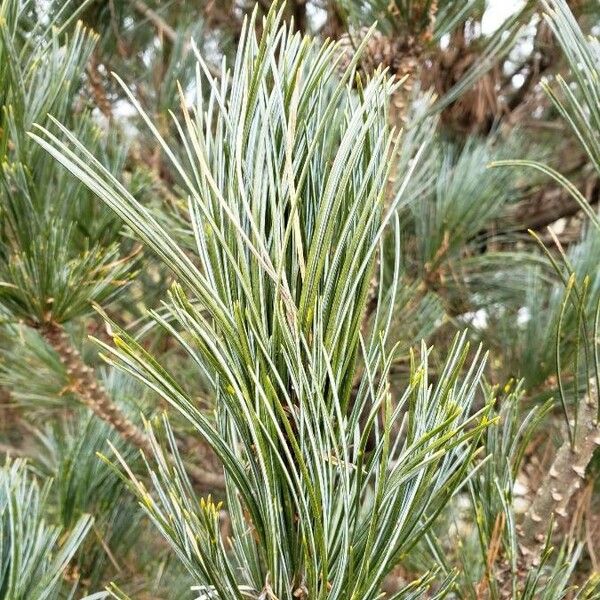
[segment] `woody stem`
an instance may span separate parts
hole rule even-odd
[[[104,387],[97,379],[93,369],[85,364],[79,351],[72,345],[69,337],[63,327],[55,323],[47,322],[39,326],[40,333],[57,354],[61,363],[65,368],[70,381],[71,387],[81,400],[95,415],[108,424],[126,440],[141,450],[150,457],[153,453],[149,439],[142,430],[131,421],[112,400]],[[214,489],[224,489],[224,479],[221,474],[210,472],[199,468],[195,465],[187,464],[186,470],[192,481],[201,486]]]
[[[543,541],[549,524],[552,519],[559,521],[569,516],[568,510],[571,500],[584,481],[586,470],[596,449],[600,444],[600,430],[597,419],[597,391],[594,389],[591,395],[585,397],[579,406],[578,423],[573,442],[565,441],[558,450],[548,473],[539,487],[535,497],[525,516],[520,533],[521,552],[534,564],[538,558],[540,545]]]

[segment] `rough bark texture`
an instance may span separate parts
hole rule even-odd
[[[495,580],[501,600],[512,600],[518,594],[531,571],[539,565],[550,523],[569,525],[565,520],[577,513],[570,505],[577,502],[577,493],[583,484],[587,468],[597,447],[600,446],[600,428],[597,420],[598,394],[596,389],[592,386],[592,392],[580,403],[577,430],[575,434],[573,447],[568,440],[558,449],[551,466],[541,482],[531,505],[525,514],[523,522],[516,527],[519,538],[519,555],[516,562],[516,572],[512,572],[510,561],[505,558],[495,567]]]
[[[73,347],[68,335],[61,326],[53,323],[47,323],[40,327],[40,331],[44,338],[55,351],[66,370],[72,390],[79,396],[84,404],[101,419],[109,424],[125,439],[148,454],[152,454],[149,442],[145,434],[119,409],[108,395],[103,385],[96,379],[94,371],[85,364],[78,350]]]
[[[67,333],[60,325],[53,323],[45,323],[39,327],[40,333],[57,354],[69,377],[71,388],[94,414],[110,425],[126,440],[140,449],[148,456],[154,455],[148,438],[143,431],[132,422],[119,408],[108,395],[104,387],[97,379],[93,370],[85,364],[78,350],[74,348]],[[186,464],[186,471],[192,481],[199,486],[211,489],[224,489],[224,478],[222,474],[206,471],[192,464]]]
[[[559,522],[569,516],[569,507],[576,493],[584,482],[587,467],[596,449],[600,444],[600,430],[597,419],[597,390],[593,389],[591,396],[587,396],[580,404],[579,411],[578,426],[574,436],[573,448],[568,440],[558,449],[551,467],[538,490],[522,524],[521,539],[521,552],[530,564],[535,564],[539,559],[539,552],[551,520]]]

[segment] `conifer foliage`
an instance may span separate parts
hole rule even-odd
[[[475,1],[323,1],[190,3],[3,0],[0,11],[0,406],[5,424],[0,430],[0,598],[340,600],[600,598],[599,430],[600,224],[596,205],[600,172],[600,45],[582,32],[600,26],[594,2],[568,6],[565,0],[527,2],[490,33],[483,27],[491,5]],[[565,202],[542,229],[524,222],[556,196]],[[568,173],[556,159],[561,151],[579,157]],[[489,103],[489,90],[503,98]]]

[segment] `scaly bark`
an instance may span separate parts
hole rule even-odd
[[[77,349],[72,346],[68,335],[62,327],[54,323],[44,323],[39,329],[40,333],[57,354],[66,371],[72,389],[89,409],[101,419],[109,424],[125,439],[151,456],[151,447],[145,434],[119,409],[108,395],[103,385],[97,381],[93,369],[86,365]]]
[[[543,543],[550,521],[560,522],[569,516],[570,505],[576,493],[584,482],[587,468],[597,447],[600,446],[600,429],[597,418],[597,408],[598,394],[596,389],[592,387],[592,393],[584,398],[579,407],[578,424],[574,435],[573,446],[568,440],[559,448],[553,462],[525,516],[520,533],[521,552],[532,565],[539,560],[540,545]]]
[[[587,395],[580,404],[579,408],[577,429],[574,433],[573,442],[565,441],[556,453],[553,463],[538,489],[531,505],[527,511],[523,522],[518,529],[522,560],[527,566],[538,564],[542,547],[550,522],[560,523],[570,516],[569,509],[575,495],[585,480],[586,470],[600,442],[600,429],[597,418],[598,404],[598,392],[592,382],[591,394]]]
[[[570,525],[564,521],[575,514],[575,507],[570,506],[577,501],[576,494],[584,483],[586,471],[596,449],[600,444],[600,430],[597,419],[598,392],[593,386],[590,394],[585,396],[579,407],[578,424],[572,444],[569,440],[565,441],[556,453],[550,469],[544,477],[530,506],[524,516],[523,522],[517,525],[517,531],[519,538],[519,554],[516,561],[516,572],[512,571],[510,562],[506,557],[497,564],[495,570],[495,581],[501,600],[512,600],[522,589],[528,575],[539,565],[550,523]]]
[[[88,408],[98,417],[108,424],[126,440],[141,450],[148,456],[152,456],[153,452],[148,438],[143,431],[132,422],[120,409],[109,396],[104,387],[97,379],[93,369],[86,365],[77,349],[73,347],[66,331],[59,325],[55,323],[44,323],[39,326],[39,331],[44,338],[57,354],[61,363],[65,367],[71,388]],[[200,486],[211,489],[224,489],[224,477],[220,474],[204,470],[194,465],[186,464],[186,470],[192,481]]]

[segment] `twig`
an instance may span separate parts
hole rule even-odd
[[[143,431],[132,422],[128,418],[112,400],[101,383],[97,380],[93,369],[86,365],[77,349],[72,346],[68,335],[60,324],[47,322],[39,325],[38,329],[42,336],[58,355],[61,364],[65,367],[72,389],[89,409],[102,420],[106,422],[124,438],[149,456],[153,454],[152,447],[148,438]],[[186,470],[192,480],[197,484],[204,487],[216,489],[224,489],[224,477],[220,474],[203,470],[195,465],[187,464]]]
[[[177,39],[177,34],[176,30],[163,20],[161,16],[155,11],[149,7],[141,0],[133,0],[133,7],[135,10],[146,18],[154,25],[161,35],[168,39],[171,43],[175,43]]]
[[[580,205],[573,199],[567,191],[562,188],[542,188],[540,192],[531,197],[509,206],[502,218],[501,221],[508,224],[513,224],[520,232],[529,229],[541,229],[561,218],[570,217],[578,213],[581,209]],[[600,183],[593,173],[584,183],[588,189],[588,201],[592,204],[596,204],[600,197]]]
[[[82,400],[85,405],[100,418],[111,425],[122,437],[149,454],[151,454],[151,447],[144,433],[124,415],[108,395],[103,385],[98,382],[92,369],[85,364],[79,352],[72,346],[68,335],[62,327],[54,323],[44,323],[39,329],[40,333],[57,354],[68,375],[72,388]]]
[[[170,25],[155,11],[149,7],[141,0],[133,0],[133,8],[140,14],[146,18],[154,25],[160,35],[167,39],[172,44],[176,43],[178,36],[177,31]],[[207,62],[207,67],[211,75],[215,78],[220,78],[221,74],[220,70]],[[191,44],[189,40],[186,40],[183,47],[184,53],[190,52]]]

